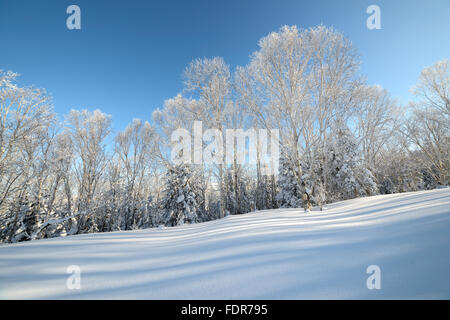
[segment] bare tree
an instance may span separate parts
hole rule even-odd
[[[424,159],[429,167],[429,172],[435,175],[436,180],[442,185],[447,185],[449,181],[450,169],[450,99],[450,60],[444,60],[436,63],[432,66],[426,68],[422,71],[417,84],[411,91],[422,100],[410,104],[412,115],[406,126],[406,133],[414,147],[418,148],[422,151]]]
[[[28,237],[35,225],[39,224],[39,214],[46,169],[45,163],[47,152],[51,142],[47,140],[49,129],[54,123],[54,115],[51,109],[51,100],[44,90],[28,87],[19,87],[16,83],[17,74],[10,72],[4,72],[0,70],[0,218],[1,222],[0,227],[4,237],[12,241],[18,241],[23,237]],[[30,211],[30,196],[34,197],[37,202]],[[23,219],[27,219],[29,223],[25,223]]]
[[[450,60],[446,59],[437,62],[430,67],[427,67],[422,70],[417,83],[412,89],[412,91],[421,101],[419,102],[422,107],[428,107],[446,115],[447,117],[450,116]]]
[[[121,208],[125,211],[125,230],[137,225],[137,212],[140,203],[146,199],[150,193],[149,192],[148,182],[152,179],[150,170],[152,165],[155,137],[155,131],[148,122],[144,122],[139,119],[134,119],[132,123],[123,131],[116,136],[116,146],[115,151],[117,155],[120,168],[123,172],[120,179],[124,180],[125,192],[125,199],[126,205]]]
[[[305,30],[299,30],[294,26],[285,26],[278,32],[273,32],[259,41],[260,49],[252,55],[250,64],[245,68],[238,68],[236,78],[240,101],[250,109],[260,125],[266,128],[276,128],[280,130],[280,137],[283,147],[281,151],[292,163],[299,185],[303,186],[303,193],[313,192],[315,177],[305,177],[302,168],[302,162],[309,161],[311,166],[319,165],[312,160],[319,158],[314,153],[319,153],[325,157],[325,146],[332,123],[338,117],[344,118],[355,105],[356,101],[352,95],[361,83],[357,74],[359,59],[349,41],[336,31],[322,26]],[[309,196],[305,194],[304,208],[310,207]],[[325,170],[319,179],[326,184],[327,174]],[[314,168],[309,172],[315,172]]]
[[[226,127],[228,116],[232,105],[231,98],[231,93],[232,87],[230,75],[229,67],[220,56],[210,59],[199,59],[191,62],[185,71],[185,91],[192,94],[197,97],[201,107],[203,107],[202,117],[205,122],[223,134]],[[222,161],[218,166],[218,181],[220,196],[220,216],[224,218],[227,205],[226,201],[225,168],[225,152],[222,152]]]
[[[363,159],[366,167],[372,170],[377,167],[376,159],[396,131],[398,131],[402,124],[402,119],[403,113],[401,109],[387,91],[379,86],[361,86],[358,91],[359,97],[358,107],[354,109],[355,127],[355,133],[361,147]]]
[[[93,201],[96,194],[99,183],[107,163],[107,156],[105,139],[111,134],[111,117],[108,115],[98,110],[91,112],[84,110],[80,111],[72,110],[67,118],[75,153],[78,159],[75,162],[75,176],[78,184],[77,197],[77,211],[87,213],[93,209]],[[79,217],[79,232],[83,232],[83,228],[96,228],[91,218],[91,224],[87,227],[88,216],[84,215]]]

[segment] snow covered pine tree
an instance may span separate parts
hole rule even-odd
[[[165,188],[164,192],[165,196],[162,203],[163,208],[167,212],[163,222],[167,226],[172,226],[181,225],[185,223],[193,223],[198,222],[198,213],[197,194],[192,179],[193,175],[191,167],[185,164],[171,167],[167,169]]]
[[[279,175],[278,179],[279,189],[277,197],[280,207],[285,208],[295,208],[302,207],[302,201],[301,186],[299,185],[297,177],[295,175],[293,166],[289,158],[284,155],[281,155],[280,158]]]
[[[331,187],[332,194],[335,194],[339,200],[351,199],[360,196],[365,196],[377,193],[377,188],[374,177],[370,171],[364,167],[360,158],[356,141],[352,134],[345,124],[338,124],[335,137],[331,147],[332,158],[331,163],[331,176],[334,180]]]

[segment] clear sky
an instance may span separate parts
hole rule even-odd
[[[257,50],[258,39],[286,24],[306,28],[320,24],[332,26],[349,38],[360,53],[362,61],[362,72],[371,84],[378,84],[386,88],[404,104],[410,99],[409,88],[415,83],[422,68],[444,58],[450,58],[450,0],[220,0],[103,1],[97,0],[0,0],[0,69],[18,72],[22,84],[45,88],[54,98],[55,110],[61,117],[71,109],[99,109],[112,115],[115,129],[121,130],[134,118],[149,120],[154,109],[163,105],[164,100],[177,94],[182,88],[182,73],[187,64],[195,58],[222,56],[231,67],[247,64],[251,53]],[[66,26],[66,7],[76,3],[81,9],[81,30],[68,30]],[[369,30],[366,26],[366,8],[374,3],[381,8],[381,30]]]

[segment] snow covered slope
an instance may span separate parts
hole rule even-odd
[[[24,298],[105,299],[117,298],[184,299],[323,299],[450,298],[450,188],[438,190],[381,196],[345,201],[330,205],[325,212],[314,211],[308,214],[296,209],[262,211],[194,225],[171,228],[83,235],[0,246],[0,299]],[[78,265],[81,269],[81,290],[69,290],[66,286],[68,265]],[[381,269],[381,290],[369,290],[366,286],[368,265],[378,265]]]

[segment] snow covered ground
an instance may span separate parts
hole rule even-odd
[[[83,235],[0,246],[0,299],[44,298],[49,299],[117,299],[355,299],[407,299],[450,298],[450,188],[438,190],[370,197],[345,201],[329,205],[326,211],[307,214],[298,209],[262,211],[199,224],[170,228]],[[71,264],[81,267],[81,290],[70,290],[66,287],[67,269]],[[369,290],[366,286],[368,265],[378,265],[381,270],[381,290]]]

